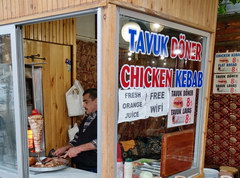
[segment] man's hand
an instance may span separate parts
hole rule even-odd
[[[63,157],[62,155],[63,158],[70,157],[70,158],[75,157],[80,153],[86,151],[92,150],[96,150],[95,144],[94,146],[93,143],[89,142],[90,143],[83,144],[75,147],[71,147],[66,153]]]
[[[69,149],[63,157],[63,158],[70,157],[70,158],[75,157],[80,153],[83,152],[81,150],[81,146],[77,146],[79,147],[73,147]]]
[[[60,148],[56,150],[53,154],[56,156],[60,156],[64,153],[70,148],[73,146],[71,145],[67,145],[65,146]]]

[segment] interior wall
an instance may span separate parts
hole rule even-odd
[[[77,53],[76,52],[77,60],[76,66],[77,70],[77,80],[79,80],[81,84],[84,89],[85,90],[89,88],[96,88],[97,86],[97,44],[92,42],[86,42],[81,40],[77,40],[77,47],[76,45]]]
[[[75,44],[76,34],[76,19],[74,18],[70,18],[68,19],[59,20],[53,21],[45,22],[23,26],[23,38],[26,39],[30,39],[34,40],[47,42],[54,43],[69,45],[73,45]]]
[[[90,14],[92,15],[88,15],[77,17],[76,20],[76,28],[77,37],[75,37],[79,40],[90,41],[95,41],[96,37],[96,31],[95,14]]]
[[[27,39],[40,41],[52,43],[62,44],[67,45],[71,45],[72,49],[71,59],[72,61],[72,79],[74,80],[76,77],[76,66],[75,68],[76,62],[76,18],[67,18],[69,19],[64,19],[60,20],[45,22],[23,26],[22,32],[24,40],[25,39]]]

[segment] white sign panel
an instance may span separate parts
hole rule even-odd
[[[118,123],[124,122],[128,122],[141,119],[145,119],[146,117],[146,90],[144,89],[131,89],[129,90],[119,90],[119,116]]]
[[[240,52],[235,52],[231,53],[217,53],[215,56],[215,60],[214,73],[231,73],[240,72]]]
[[[165,115],[167,115],[169,108],[169,89],[167,88],[148,88],[147,91],[148,91],[147,94],[146,104],[147,110],[147,117],[157,117]]]
[[[196,89],[194,88],[171,88],[170,91],[170,109],[168,115],[168,119],[167,128],[179,126],[186,125],[194,123],[194,115],[195,105],[196,93]]]
[[[167,115],[169,108],[169,89],[167,88],[143,88],[139,89],[119,90],[119,116],[118,123],[125,122],[129,122],[141,119],[145,119],[149,117],[157,117],[165,115]]]
[[[239,76],[240,78],[240,73],[233,73],[229,74],[214,74],[213,89],[213,93],[218,93],[216,94],[225,93],[240,93],[240,81]]]

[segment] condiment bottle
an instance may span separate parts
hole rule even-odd
[[[122,158],[117,158],[117,178],[123,178],[123,165]]]
[[[124,178],[132,178],[133,168],[132,164],[132,160],[129,158],[128,157],[125,161],[124,166]]]

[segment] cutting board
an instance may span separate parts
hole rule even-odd
[[[162,138],[162,142],[161,161],[161,175],[162,177],[166,177],[188,169],[191,168],[193,160],[194,139],[194,131],[193,129],[189,129],[187,130],[170,133],[164,134]]]

